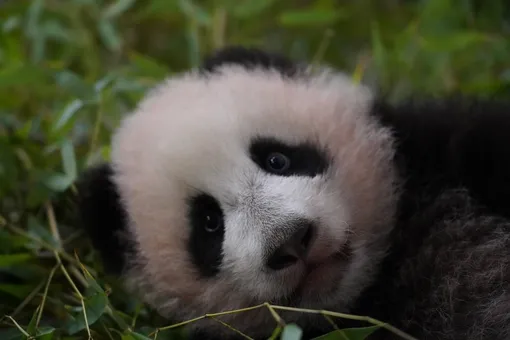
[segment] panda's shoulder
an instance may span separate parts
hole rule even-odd
[[[394,133],[397,141],[397,154],[400,158],[408,178],[420,176],[419,185],[423,185],[424,181],[428,181],[431,187],[435,182],[439,188],[461,186],[468,189],[473,198],[490,208],[495,213],[510,217],[510,206],[506,198],[510,193],[510,148],[506,147],[510,144],[510,101],[501,99],[487,98],[475,98],[467,96],[454,96],[446,98],[411,99],[392,104],[378,100],[374,106],[374,113],[382,123],[390,127]]]

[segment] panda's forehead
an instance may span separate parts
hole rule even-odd
[[[320,136],[325,136],[339,123],[343,125],[355,122],[354,113],[364,111],[360,105],[366,105],[369,99],[364,89],[356,87],[343,77],[335,77],[335,81],[319,78],[306,81],[283,79],[279,73],[261,70],[257,72],[234,68],[226,70],[220,75],[205,80],[193,74],[172,78],[152,92],[141,104],[137,110],[118,131],[125,136],[120,144],[124,146],[132,144],[136,148],[160,150],[184,151],[185,145],[199,153],[201,148],[219,150],[217,144],[233,143],[246,146],[254,136],[276,137],[285,142],[292,143],[301,142],[305,139],[318,140]],[[342,119],[343,114],[349,119]]]
[[[212,178],[214,174],[226,179],[235,169],[255,167],[248,157],[250,144],[255,138],[268,137],[292,145],[307,142],[320,148],[333,147],[333,158],[341,145],[357,138],[352,134],[361,133],[366,125],[365,114],[370,104],[370,94],[365,88],[354,85],[342,75],[319,75],[305,80],[284,78],[276,72],[266,70],[250,71],[235,67],[224,68],[221,74],[205,79],[193,73],[171,78],[154,90],[141,103],[135,112],[124,121],[114,137],[112,145],[112,161],[123,173],[123,177],[141,187],[145,184],[156,187],[169,186],[178,182],[192,184]]]

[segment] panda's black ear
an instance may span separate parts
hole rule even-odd
[[[86,231],[91,240],[93,246],[99,253],[106,271],[111,274],[117,275],[121,274],[126,265],[126,257],[133,250],[131,241],[128,239],[127,230],[127,215],[121,202],[117,188],[115,184],[112,180],[113,170],[110,164],[100,164],[89,168],[84,171],[77,182],[78,196],[77,203],[78,219],[77,224]]]
[[[243,67],[250,70],[255,68],[264,69],[271,69],[277,71],[284,76],[291,77],[297,72],[297,64],[282,55],[275,53],[263,51],[263,50],[251,47],[252,48],[237,46],[228,46],[218,50],[205,58],[200,69],[206,73],[213,73],[223,66],[228,65],[235,65]]]

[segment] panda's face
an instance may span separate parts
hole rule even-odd
[[[370,280],[371,273],[385,249],[384,238],[389,231],[393,216],[395,195],[391,137],[388,131],[377,124],[370,118],[371,96],[365,88],[352,85],[346,77],[326,72],[300,79],[285,79],[276,71],[246,69],[232,66],[222,68],[220,73],[206,78],[193,73],[171,79],[151,93],[133,114],[123,122],[113,140],[112,157],[113,177],[128,215],[128,232],[137,244],[137,255],[130,259],[131,268],[125,272],[128,282],[152,305],[168,316],[182,318],[245,307],[265,301],[303,307],[343,309]],[[233,316],[230,322],[243,331],[271,320],[269,314],[248,317]]]

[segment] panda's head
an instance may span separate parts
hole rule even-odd
[[[183,320],[205,314],[241,308],[264,302],[311,308],[345,310],[370,281],[387,246],[385,240],[393,222],[396,192],[391,133],[371,115],[374,103],[368,88],[352,83],[348,77],[324,68],[314,71],[285,59],[253,50],[228,47],[207,60],[201,69],[170,78],[147,95],[135,111],[124,120],[114,135],[110,163],[87,170],[80,184],[82,219],[108,267],[120,271],[131,289],[168,318]],[[275,325],[266,310],[248,314],[235,314],[224,320],[249,335],[270,333]]]

